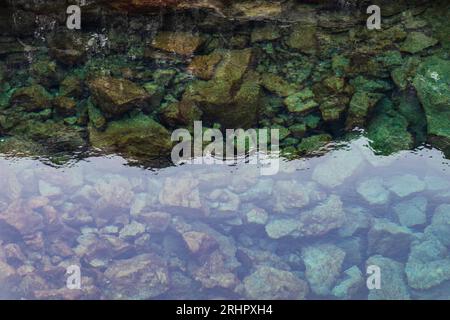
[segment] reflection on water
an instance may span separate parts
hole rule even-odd
[[[258,168],[250,165],[227,166],[189,165],[150,170],[127,166],[121,157],[92,157],[69,166],[55,168],[31,159],[0,159],[0,294],[2,298],[51,298],[214,299],[218,298],[283,299],[393,299],[450,298],[450,258],[447,253],[450,242],[450,164],[438,150],[425,148],[401,152],[388,157],[374,156],[363,137],[321,157],[282,162],[277,176],[261,176]],[[66,268],[73,265],[81,267],[81,290],[66,288]],[[367,290],[367,266],[379,266],[381,273],[381,290]]]

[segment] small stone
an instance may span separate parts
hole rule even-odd
[[[357,192],[371,205],[381,205],[386,204],[389,200],[390,192],[384,186],[382,178],[377,177],[371,178],[360,183],[357,188]]]
[[[167,291],[169,287],[169,275],[166,263],[162,258],[152,254],[143,254],[126,260],[117,260],[105,270],[104,275],[108,281],[105,291],[106,296],[110,299],[127,299],[142,300],[156,297]]]
[[[303,114],[307,114],[318,109],[319,105],[314,99],[314,93],[309,89],[304,89],[304,90],[289,96],[284,100],[284,102],[289,112],[294,113]]]
[[[283,237],[287,236],[291,234],[298,229],[299,225],[299,221],[295,219],[292,219],[287,218],[283,219],[277,219],[270,222],[266,225],[265,229],[268,236],[273,239],[279,239]]]
[[[405,277],[404,265],[394,260],[378,255],[369,258],[366,262],[366,266],[376,266],[380,268],[381,276],[381,288],[370,290],[368,298],[370,300],[410,300],[410,295]]]
[[[60,187],[54,186],[47,182],[42,180],[40,180],[39,183],[39,191],[41,195],[41,196],[48,197],[53,197],[58,196],[62,194],[62,191]]]
[[[354,150],[351,152],[344,150],[337,150],[332,152],[330,157],[326,160],[318,164],[314,170],[312,175],[312,179],[329,188],[334,188],[344,183],[344,181],[353,175],[360,167],[364,161],[362,155]]]
[[[208,234],[201,232],[194,231],[190,231],[183,234],[182,236],[187,246],[191,253],[196,254],[204,254],[216,248],[218,244],[214,237]]]
[[[243,280],[245,294],[248,299],[263,300],[303,300],[307,295],[309,290],[308,285],[304,280],[300,279],[294,274],[291,272],[266,266],[260,266],[250,275]]]
[[[278,30],[275,26],[271,25],[266,26],[254,29],[251,34],[251,41],[252,43],[264,41],[271,41],[279,39],[281,36]]]
[[[194,54],[197,49],[201,46],[204,41],[200,36],[196,35],[186,32],[168,32],[164,31],[158,33],[153,40],[152,45],[155,48],[185,56],[190,56]]]
[[[127,225],[120,231],[119,236],[120,239],[128,239],[135,238],[144,233],[146,229],[144,224],[134,221],[131,222],[131,223]]]
[[[350,300],[364,285],[364,279],[360,270],[357,266],[354,266],[344,272],[345,276],[344,280],[343,280],[334,287],[332,291],[332,294],[339,299]]]
[[[138,215],[137,219],[145,224],[149,232],[153,232],[157,233],[159,232],[163,232],[167,229],[170,224],[171,220],[171,216],[169,213],[156,211],[154,212],[145,212]]]
[[[386,219],[376,219],[368,233],[368,250],[370,254],[380,254],[386,257],[398,258],[408,255],[413,236],[411,232],[408,228],[393,223]]]
[[[415,54],[425,49],[433,46],[437,44],[439,41],[424,34],[420,32],[411,32],[408,36],[404,43],[403,43],[401,47],[401,51],[410,53]]]
[[[407,227],[410,227],[422,225],[426,223],[426,211],[428,202],[425,197],[420,196],[409,200],[403,201],[399,203],[394,206],[394,210],[401,224]]]
[[[343,204],[339,196],[335,195],[331,195],[323,202],[310,211],[302,212],[298,220],[298,230],[301,236],[320,236],[325,234],[332,230],[336,229],[342,226],[345,220],[345,214],[343,208]]]
[[[306,267],[306,273],[305,271],[306,278],[313,292],[318,295],[323,296],[327,296],[331,294],[331,291],[335,284],[340,274],[343,261],[345,257],[345,252],[336,246],[329,244],[321,244],[318,245],[306,247],[302,249],[302,257]]]
[[[426,186],[427,190],[432,191],[439,191],[450,190],[450,184],[449,180],[441,177],[435,176],[426,176],[424,179]]]
[[[393,192],[400,197],[405,197],[415,193],[423,191],[425,188],[425,182],[424,182],[416,176],[409,174],[401,175],[394,176],[388,179],[385,184],[389,190]]]
[[[269,216],[266,210],[265,210],[261,208],[253,208],[253,209],[246,213],[247,222],[261,225],[265,225],[267,223]]]

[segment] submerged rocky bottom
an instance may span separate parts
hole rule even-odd
[[[66,10],[66,1],[5,1],[0,7],[0,298],[51,299],[450,299],[450,112],[449,1],[378,1],[383,13],[382,30],[367,30],[365,4],[337,6],[340,1],[230,1],[227,9],[215,6],[223,1],[166,2],[182,6],[156,11],[157,2],[114,0],[109,4],[93,1],[82,7],[82,30],[69,30],[60,14]],[[263,177],[259,167],[241,162],[235,165],[173,165],[169,160],[173,144],[170,133],[182,127],[192,132],[196,120],[213,129],[263,128],[279,130],[282,160],[277,175]],[[80,290],[67,288],[68,268],[79,267],[82,277]],[[380,271],[381,287],[374,290],[367,288],[368,273],[375,266]],[[153,9],[137,11],[130,7],[146,4]]]
[[[377,156],[367,146],[367,140],[360,138],[319,158],[282,161],[278,175],[263,177],[256,166],[245,164],[234,166],[189,165],[152,171],[123,165],[127,162],[121,157],[93,157],[66,167],[54,168],[32,159],[0,159],[0,297],[6,298],[51,299],[388,299],[450,299],[450,162],[437,150],[424,148],[387,157]],[[80,267],[82,278],[80,291],[66,288],[67,268],[74,265]],[[381,270],[381,289],[367,290],[367,266],[375,266]]]

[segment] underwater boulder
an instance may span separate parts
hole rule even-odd
[[[266,300],[304,300],[307,295],[309,290],[308,285],[305,281],[299,278],[293,273],[289,271],[282,270],[267,266],[259,266],[253,273],[246,277],[243,281],[245,295],[247,299]]]
[[[340,227],[344,224],[346,216],[343,208],[343,204],[339,196],[335,195],[330,195],[325,201],[321,203],[313,209],[305,212],[301,212],[298,221],[298,231],[301,236],[321,236],[331,231]]]
[[[394,223],[386,219],[374,219],[372,226],[368,233],[368,250],[370,254],[380,254],[384,256],[393,258],[404,257],[408,255],[410,249],[410,245],[413,239],[413,233],[407,228]]]
[[[320,244],[318,245],[313,245],[302,248],[302,258],[306,267],[305,276],[313,292],[318,295],[323,296],[327,296],[331,294],[331,290],[333,289],[339,277],[344,259],[346,254],[343,250],[336,246],[331,244]]]
[[[429,140],[432,144],[446,152],[450,152],[450,61],[441,59],[435,55],[426,59],[419,67],[415,78],[413,82],[426,115],[428,128]]]
[[[344,272],[345,276],[343,280],[341,281],[333,288],[332,293],[336,298],[341,299],[349,300],[350,299],[364,287],[364,279],[361,271],[357,266],[353,266]]]
[[[431,236],[432,237],[426,237],[420,241],[414,242],[405,268],[409,286],[415,289],[424,290],[438,286],[446,281],[450,280],[450,259],[447,248],[437,239]]]
[[[381,272],[381,288],[370,290],[368,298],[370,300],[409,300],[411,299],[407,284],[404,268],[403,264],[392,259],[380,255],[376,255],[370,257],[366,262],[366,266],[376,266],[380,268]]]
[[[124,299],[141,300],[153,298],[162,294],[168,290],[170,282],[169,278],[169,274],[166,263],[162,258],[154,254],[142,254],[129,259],[121,260],[117,260],[105,270],[104,276],[108,281],[106,292],[106,296],[110,299]]]
[[[145,107],[150,97],[146,91],[143,88],[128,80],[115,78],[106,76],[95,78],[88,82],[88,85],[94,101],[105,114],[110,117],[121,115],[133,109],[137,109]]]

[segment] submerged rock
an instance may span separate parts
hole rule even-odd
[[[390,193],[384,186],[383,179],[379,177],[371,178],[360,183],[357,188],[357,192],[370,204],[375,205],[379,205],[386,204],[389,200]]]
[[[375,219],[373,224],[367,235],[368,239],[368,250],[370,254],[380,254],[386,257],[398,258],[407,256],[410,249],[410,245],[413,239],[413,236],[411,232],[408,228],[393,223],[386,219]]]
[[[250,275],[246,277],[243,281],[246,298],[260,300],[303,300],[307,295],[309,290],[308,285],[305,281],[299,278],[291,272],[266,266],[260,266]]]
[[[394,206],[394,210],[401,224],[407,227],[419,226],[426,223],[426,211],[428,202],[426,198],[421,196],[419,196],[409,200],[403,201],[399,203]]]
[[[169,275],[166,264],[161,258],[153,254],[144,254],[125,260],[117,260],[105,271],[104,275],[108,281],[107,288],[105,294],[110,299],[119,299],[142,300],[156,297],[167,291],[169,287]]]
[[[450,280],[450,258],[446,248],[440,241],[433,237],[415,242],[412,246],[411,251],[405,269],[409,286],[415,289],[425,290],[436,286],[446,281]]]
[[[403,198],[412,194],[423,191],[425,188],[425,183],[421,179],[414,175],[408,174],[403,175],[394,176],[388,179],[385,183],[388,189],[394,193],[398,196]]]
[[[320,236],[325,234],[332,230],[336,229],[342,226],[345,221],[345,214],[343,208],[343,204],[339,196],[335,195],[330,195],[327,200],[317,206],[313,210],[301,213],[298,222],[298,230],[301,236]]]
[[[331,153],[331,156],[324,161],[318,164],[314,170],[312,175],[312,179],[327,187],[332,188],[336,187],[344,183],[344,181],[353,175],[360,167],[363,164],[364,160],[361,154],[355,150],[350,151],[342,150],[338,150]]]
[[[444,204],[437,207],[432,218],[431,223],[425,230],[425,234],[431,234],[441,241],[445,246],[450,246],[450,204]]]
[[[299,221],[296,219],[290,218],[286,218],[284,219],[276,219],[268,223],[265,228],[267,234],[270,238],[275,239],[279,239],[286,236],[290,235],[298,230],[299,226]]]
[[[364,285],[365,282],[361,270],[356,266],[354,266],[344,272],[345,278],[340,282],[333,288],[332,293],[336,298],[340,299],[344,299],[348,300],[355,296],[356,293],[358,293]]]
[[[302,256],[306,269],[305,275],[307,280],[310,285],[312,291],[316,294],[322,296],[329,296],[340,274],[343,261],[345,257],[345,252],[336,246],[329,244],[322,244],[320,245],[306,247],[302,249]]]
[[[380,268],[381,276],[381,288],[370,290],[368,298],[370,300],[410,300],[410,295],[407,284],[403,264],[391,259],[378,255],[376,255],[369,258],[366,262],[366,266],[376,266]]]

